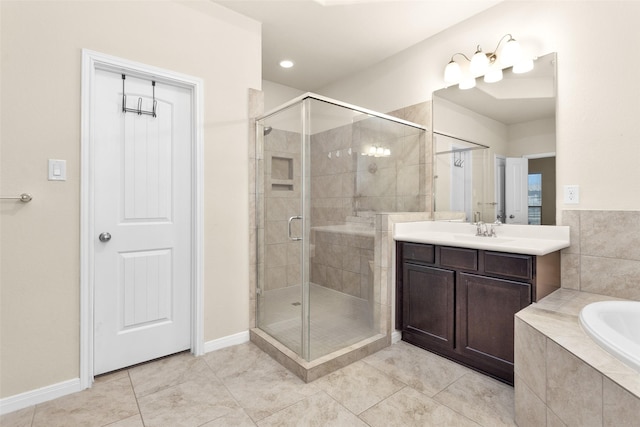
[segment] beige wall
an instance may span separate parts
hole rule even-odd
[[[640,1],[507,1],[410,48],[365,71],[324,88],[318,93],[378,111],[388,111],[402,106],[415,104],[431,98],[431,92],[444,87],[443,70],[453,53],[462,51],[468,55],[473,53],[476,44],[491,50],[503,34],[510,33],[535,55],[558,52],[557,164],[557,188],[570,184],[580,184],[580,204],[567,206],[562,203],[562,191],[557,191],[558,211],[567,208],[584,210],[591,209],[640,210],[640,197],[627,196],[640,193],[640,169],[636,164],[640,154],[640,129],[637,125],[640,87],[640,56],[629,54],[627,41],[639,39],[637,19],[640,14]]]
[[[2,1],[1,6],[1,194],[8,195],[31,192],[35,198],[28,204],[3,201],[1,205],[0,397],[5,397],[79,377],[79,350],[80,117],[81,49],[85,48],[202,78],[204,82],[205,208],[205,305],[205,342],[248,330],[248,274],[247,89],[261,87],[261,44],[260,25],[207,1]],[[47,162],[49,158],[66,159],[68,179],[64,182],[47,181]]]

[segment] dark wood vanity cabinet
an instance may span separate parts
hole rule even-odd
[[[513,385],[514,314],[560,286],[559,252],[543,256],[526,255],[462,248],[403,242],[397,242],[396,326],[402,331],[403,340],[461,363]]]

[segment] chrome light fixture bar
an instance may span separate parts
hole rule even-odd
[[[444,71],[444,79],[446,83],[453,84],[459,84],[460,89],[469,89],[475,86],[475,77],[484,76],[484,81],[488,83],[496,82],[502,80],[503,76],[503,68],[512,67],[513,73],[524,73],[533,69],[533,61],[530,57],[525,57],[519,44],[511,34],[506,34],[499,41],[496,47],[492,52],[484,53],[479,45],[477,45],[475,54],[469,59],[464,53],[455,53],[451,58]],[[455,61],[456,55],[462,56],[466,61],[461,64]],[[508,39],[499,51],[502,42]]]

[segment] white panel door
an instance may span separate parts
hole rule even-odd
[[[495,190],[494,188],[495,196],[495,219],[503,223],[506,223],[505,206],[505,175],[506,159],[503,157],[495,156],[494,161],[494,178]]]
[[[506,158],[505,175],[505,200],[506,222],[513,224],[528,224],[528,159],[524,158],[510,158]]]
[[[94,116],[94,222],[95,226],[94,295],[94,375],[99,374],[188,349],[191,344],[191,223],[192,219],[191,162],[191,95],[187,89],[156,83],[157,117],[122,111],[122,74],[96,69]],[[136,108],[141,97],[143,110],[152,110],[152,81],[126,76],[127,107]],[[100,241],[100,233],[110,233],[109,241]]]
[[[463,148],[452,145],[451,162],[451,194],[450,205],[452,211],[461,212],[465,212],[467,222],[472,220],[473,217],[472,212],[473,208],[472,197],[473,193],[472,176],[472,168],[471,153]]]

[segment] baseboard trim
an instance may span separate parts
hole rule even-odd
[[[67,395],[81,391],[82,389],[79,378],[73,379],[54,384],[37,389],[0,399],[0,415],[16,411],[22,409]]]
[[[47,386],[5,398],[0,399],[0,415],[16,411],[70,394],[78,392],[82,390],[80,378],[77,378]],[[244,343],[249,342],[250,338],[249,330],[206,342],[203,347],[205,353]]]
[[[204,352],[206,353],[221,349],[232,346],[249,342],[250,338],[249,330],[242,332],[224,337],[211,341],[205,342],[204,347]]]

